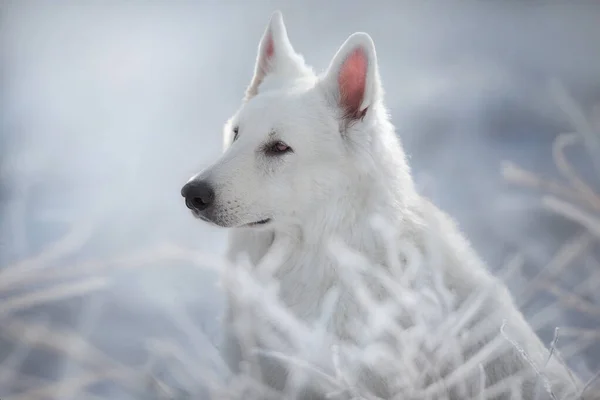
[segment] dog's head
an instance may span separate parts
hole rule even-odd
[[[260,42],[254,75],[249,86],[242,106],[226,124],[224,134],[225,152],[214,164],[189,180],[182,190],[186,204],[197,217],[224,227],[250,227],[265,226],[275,223],[297,223],[310,216],[325,202],[332,202],[334,194],[343,193],[356,177],[356,157],[361,148],[369,147],[369,133],[378,120],[372,116],[381,96],[381,92],[374,44],[366,33],[356,33],[350,36],[334,56],[326,72],[317,77],[305,64],[302,56],[295,52],[288,38],[281,14],[275,11]]]

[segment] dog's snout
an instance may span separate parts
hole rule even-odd
[[[181,193],[184,198],[187,207],[193,210],[202,211],[209,207],[214,202],[215,194],[213,189],[209,183],[205,181],[200,181],[192,180],[183,186]]]

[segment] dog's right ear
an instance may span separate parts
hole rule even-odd
[[[296,53],[289,41],[281,12],[275,11],[272,15],[268,25],[259,44],[257,57],[254,75],[249,86],[246,91],[246,95],[245,100],[248,100],[257,94],[261,85],[267,77],[276,76],[280,78],[295,77],[302,75],[307,69],[302,56]]]

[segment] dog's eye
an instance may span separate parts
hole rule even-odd
[[[239,131],[239,126],[238,128],[237,126],[233,128],[233,134],[234,132],[233,141],[234,142],[238,139]]]
[[[278,155],[290,152],[292,149],[288,145],[281,141],[277,141],[267,146],[266,151],[267,154],[272,155]]]

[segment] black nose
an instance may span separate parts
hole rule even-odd
[[[205,181],[200,181],[192,180],[183,186],[181,190],[181,194],[185,199],[186,206],[192,210],[202,211],[209,207],[213,203],[215,196],[214,191],[210,185]]]

